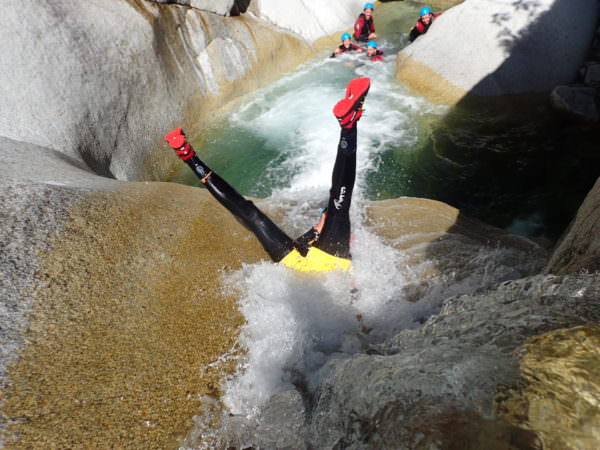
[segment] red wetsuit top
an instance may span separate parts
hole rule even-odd
[[[415,25],[412,29],[409,36],[409,40],[412,42],[421,35],[426,33],[436,18],[441,15],[441,13],[433,14],[429,24],[426,24],[421,21],[421,18],[418,19]]]
[[[367,19],[364,13],[361,13],[355,23],[354,30],[354,38],[359,41],[368,41],[369,34],[373,33],[375,32],[374,21],[373,17],[367,20]]]
[[[384,52],[379,50],[376,50],[376,53],[372,56],[370,57],[371,61],[382,61],[382,56]]]

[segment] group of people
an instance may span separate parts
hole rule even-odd
[[[377,37],[375,30],[373,15],[374,7],[373,3],[366,3],[354,26],[354,32],[353,37],[348,33],[341,34],[341,43],[334,51],[330,57],[334,57],[339,54],[350,52],[363,52],[365,50],[359,46],[351,42],[352,37],[357,42],[366,42],[366,55],[372,61],[380,61],[384,51],[378,50]]]
[[[352,37],[357,42],[366,42],[366,52],[368,58],[372,61],[378,61],[382,60],[383,51],[379,50],[378,47],[373,15],[374,6],[371,2],[364,5],[363,11],[358,17],[355,23],[353,36],[348,33],[341,34],[341,43],[333,52],[331,57],[348,52],[361,52],[365,51],[361,46],[352,43]],[[417,38],[427,32],[434,21],[440,14],[434,13],[427,7],[423,7],[420,11],[419,17],[415,25],[411,30],[409,34],[409,39],[411,43]]]
[[[356,78],[347,83],[345,95],[333,108],[333,113],[341,128],[327,205],[321,212],[319,222],[306,233],[294,240],[283,231],[251,201],[246,199],[201,160],[187,140],[180,127],[166,135],[165,139],[178,156],[188,165],[211,195],[255,235],[273,261],[303,272],[326,272],[336,270],[348,270],[351,264],[350,243],[351,230],[349,212],[356,175],[357,123],[363,115],[363,104],[370,88],[370,78]],[[382,52],[378,50],[373,16],[374,6],[367,2],[354,27],[354,39],[358,42],[367,42],[367,55],[372,60],[381,59]],[[425,33],[439,14],[434,14],[426,7],[421,10],[420,18],[410,34],[410,41]],[[362,48],[352,43],[350,33],[344,33],[341,37],[342,43],[331,56],[349,51],[363,52]]]

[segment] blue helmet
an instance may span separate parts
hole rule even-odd
[[[367,47],[372,47],[376,49],[377,49],[378,45],[377,47],[377,42],[373,40],[372,40],[367,43]]]
[[[431,10],[427,7],[423,7],[420,11],[420,16],[425,16],[423,15],[431,14]]]
[[[351,35],[348,33],[343,33],[341,36],[341,40],[342,42],[347,39],[351,39]]]
[[[375,9],[373,3],[366,3],[364,6],[363,10],[369,9],[373,10]]]

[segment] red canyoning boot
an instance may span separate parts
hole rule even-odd
[[[334,106],[333,111],[334,114],[343,128],[352,128],[361,117],[363,111],[362,107],[365,99],[370,87],[370,78],[356,78],[349,82],[347,86],[345,98],[341,100]]]
[[[190,144],[186,141],[184,132],[181,127],[176,128],[176,129],[164,136],[164,138],[181,159],[185,161],[195,155],[194,151]]]

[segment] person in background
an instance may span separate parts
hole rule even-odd
[[[354,52],[352,51],[362,52],[363,50],[362,48],[356,45],[351,43],[351,36],[348,32],[341,35],[341,45],[338,46],[332,54],[331,57],[334,57],[339,54],[347,52]]]
[[[409,36],[410,43],[412,42],[417,38],[422,35],[426,33],[436,18],[440,16],[440,12],[435,14],[431,12],[430,8],[424,6],[420,11],[420,16],[415,25],[411,30]]]
[[[367,55],[371,61],[381,61],[382,59],[383,51],[377,49],[378,46],[376,41],[372,40],[367,43]]]
[[[363,9],[363,11],[359,16],[355,23],[354,30],[354,40],[361,42],[365,42],[376,39],[375,29],[373,16],[374,6],[372,3],[366,3]]]

